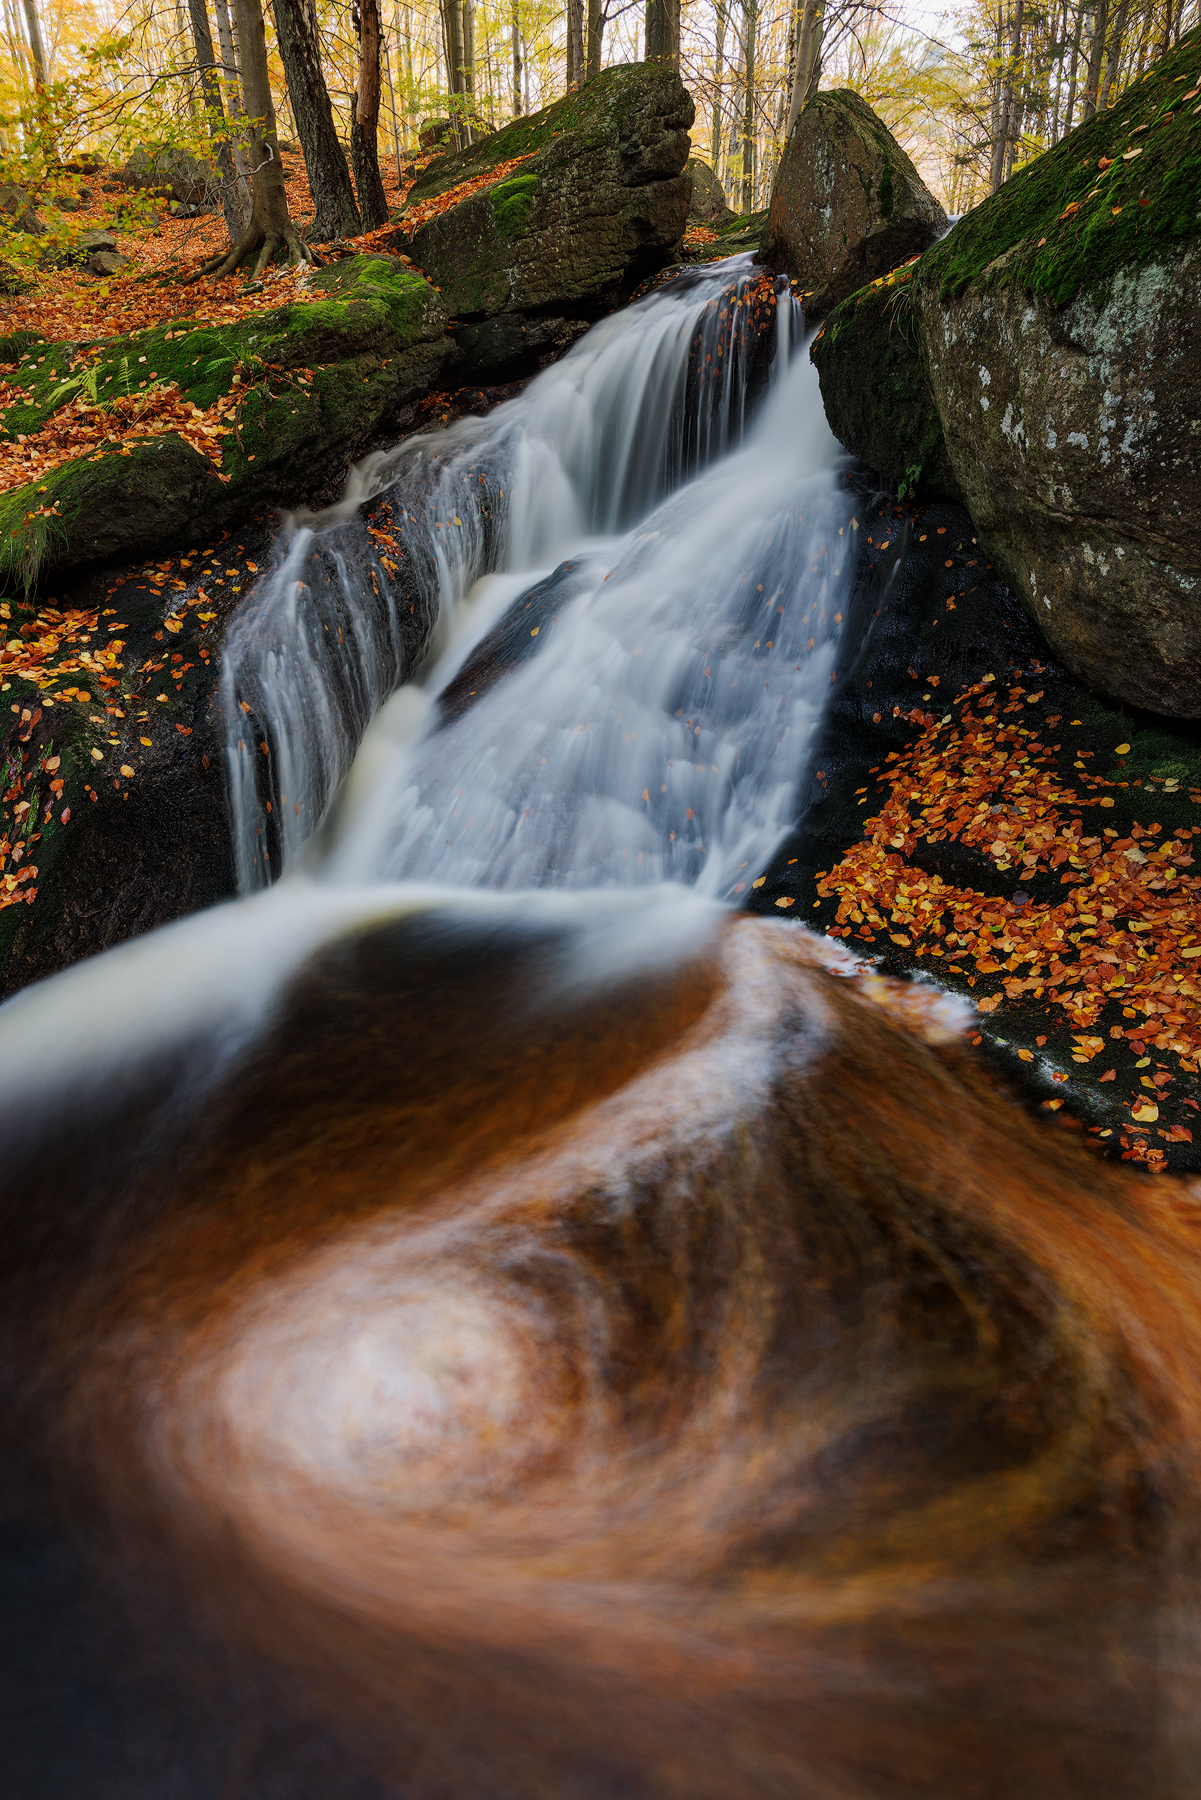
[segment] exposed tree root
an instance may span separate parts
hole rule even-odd
[[[249,280],[257,280],[270,263],[278,261],[298,266],[306,263],[320,267],[322,260],[302,238],[290,219],[283,224],[265,228],[253,219],[239,240],[227,253],[220,253],[210,258],[183,283],[187,285],[211,275],[217,281],[233,273],[258,252]]]

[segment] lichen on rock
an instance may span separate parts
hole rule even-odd
[[[850,89],[817,93],[801,111],[783,153],[774,183],[761,255],[770,266],[786,271],[796,282],[807,316],[818,319],[839,301],[929,246],[947,228],[946,214],[925,185],[909,157],[868,104]]]

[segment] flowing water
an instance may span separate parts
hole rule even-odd
[[[954,1004],[879,980],[803,930],[732,910],[791,825],[856,566],[853,507],[788,299],[768,336],[746,323],[766,302],[759,272],[742,263],[703,272],[604,322],[514,402],[370,462],[344,508],[298,525],[227,640],[223,690],[241,899],[76,967],[0,1009],[7,1260],[0,1327],[9,1393],[7,1518],[53,1520],[91,1598],[11,1675],[59,1697],[19,1739],[15,1794],[313,1800],[874,1800],[878,1796],[1189,1796],[1197,1793],[1197,1499],[1201,1314],[1196,1191],[1099,1167],[999,1094],[965,1049]],[[432,625],[422,667],[404,666],[400,622],[411,607]],[[49,1574],[13,1618],[48,1617]]]

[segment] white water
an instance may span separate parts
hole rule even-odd
[[[408,554],[394,581],[379,563],[357,567],[333,523],[321,553],[338,571],[333,593],[314,578],[315,538],[306,528],[231,636],[224,667],[234,825],[243,891],[267,880],[272,826],[278,820],[284,870],[343,883],[422,879],[453,887],[607,886],[680,881],[717,897],[737,888],[739,873],[762,862],[791,823],[808,744],[829,688],[852,553],[850,506],[833,473],[839,459],[807,355],[792,356],[793,303],[782,301],[769,397],[747,431],[747,368],[739,365],[738,306],[713,307],[732,275],[727,265],[604,321],[517,400],[373,462],[360,483],[388,496]],[[444,724],[435,697],[509,605],[565,563],[556,600],[521,637],[521,663],[454,723]],[[348,771],[353,742],[403,673],[396,631],[415,571],[440,619],[424,674],[384,706]],[[688,387],[691,367],[729,363],[707,393]],[[256,733],[271,745],[273,787],[265,786]],[[482,516],[481,488],[496,509],[490,537]],[[732,273],[744,288],[757,274],[740,258]]]
[[[241,1043],[290,969],[322,940],[386,914],[438,905],[475,888],[595,890],[638,889],[654,915],[673,890],[726,901],[745,891],[792,823],[810,740],[832,681],[842,608],[854,564],[850,499],[835,474],[842,454],[828,429],[792,302],[781,305],[769,389],[748,427],[747,367],[736,340],[737,308],[712,304],[734,280],[744,289],[756,275],[744,257],[605,320],[515,401],[365,464],[350,498],[389,497],[408,558],[394,586],[377,558],[365,563],[357,504],[303,526],[228,634],[225,662],[231,804],[244,899],[154,934],[16,997],[0,1014],[5,1097],[16,1097],[66,1058],[81,1071],[124,1043],[145,1050],[189,1031]],[[523,657],[460,717],[445,723],[437,697],[506,610],[566,560],[572,565],[534,641],[519,623]],[[406,669],[400,649],[400,606],[417,582],[437,618],[424,667]],[[273,793],[285,878],[250,901],[266,880],[264,792]],[[491,537],[462,495],[486,483],[497,500]],[[694,377],[699,354],[731,370],[698,394]],[[262,788],[255,734],[270,740],[271,789]]]

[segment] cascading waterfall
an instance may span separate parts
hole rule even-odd
[[[608,707],[628,674],[626,649],[659,684],[654,696],[636,679],[621,742],[643,747],[622,760],[606,722],[585,776],[611,821],[574,853],[509,846],[489,849],[493,884],[628,879],[627,860],[644,880],[718,870],[730,860],[703,843],[735,803],[744,817],[731,842],[752,856],[780,824],[799,769],[848,570],[845,511],[823,466],[837,458],[808,365],[791,358],[801,319],[784,283],[771,331],[762,327],[775,299],[766,277],[744,258],[684,278],[602,323],[513,403],[371,460],[355,491],[374,500],[368,523],[344,507],[322,532],[304,526],[228,635],[223,681],[235,853],[243,892],[299,865],[371,716],[405,676],[401,621],[416,612],[431,622],[438,680],[449,672],[436,650],[451,643],[460,662],[471,646],[455,622],[486,576],[490,592],[473,606],[475,635],[565,556],[595,571],[525,685],[555,690],[544,730],[557,740],[590,705]],[[420,854],[421,822],[447,807],[435,794],[418,800],[407,777],[399,799],[377,801],[379,853],[367,851],[362,823],[342,863],[357,876],[473,879],[466,861]],[[470,727],[463,754],[488,758],[493,791],[479,800],[507,838],[530,809],[528,794],[515,814],[495,788],[506,780],[503,749],[477,742],[495,729],[491,719]],[[653,850],[642,818],[625,831],[619,813],[654,776]],[[812,617],[802,621],[794,603],[802,577],[813,585]],[[608,684],[588,693],[598,656],[608,661]],[[744,438],[756,410],[762,414],[740,457],[720,459]],[[658,729],[666,755],[646,761],[651,730]],[[548,792],[561,768],[541,747]],[[641,615],[647,643],[622,647]],[[757,655],[769,681],[754,701]]]
[[[1105,1166],[1006,1100],[961,1042],[959,1003],[875,978],[824,938],[733,909],[792,821],[810,737],[834,678],[856,526],[789,299],[770,334],[742,329],[765,280],[746,263],[701,272],[604,322],[513,403],[365,463],[343,507],[301,524],[228,637],[223,679],[242,897],[68,970],[0,1007],[1,1280],[5,1508],[45,1537],[40,1564],[0,1532],[0,1578],[22,1673],[50,1635],[50,1699],[9,1709],[16,1796],[203,1800],[919,1800],[1196,1800],[1201,1312],[1196,1196]],[[62,1569],[78,1554],[92,1586],[73,1613]]]

